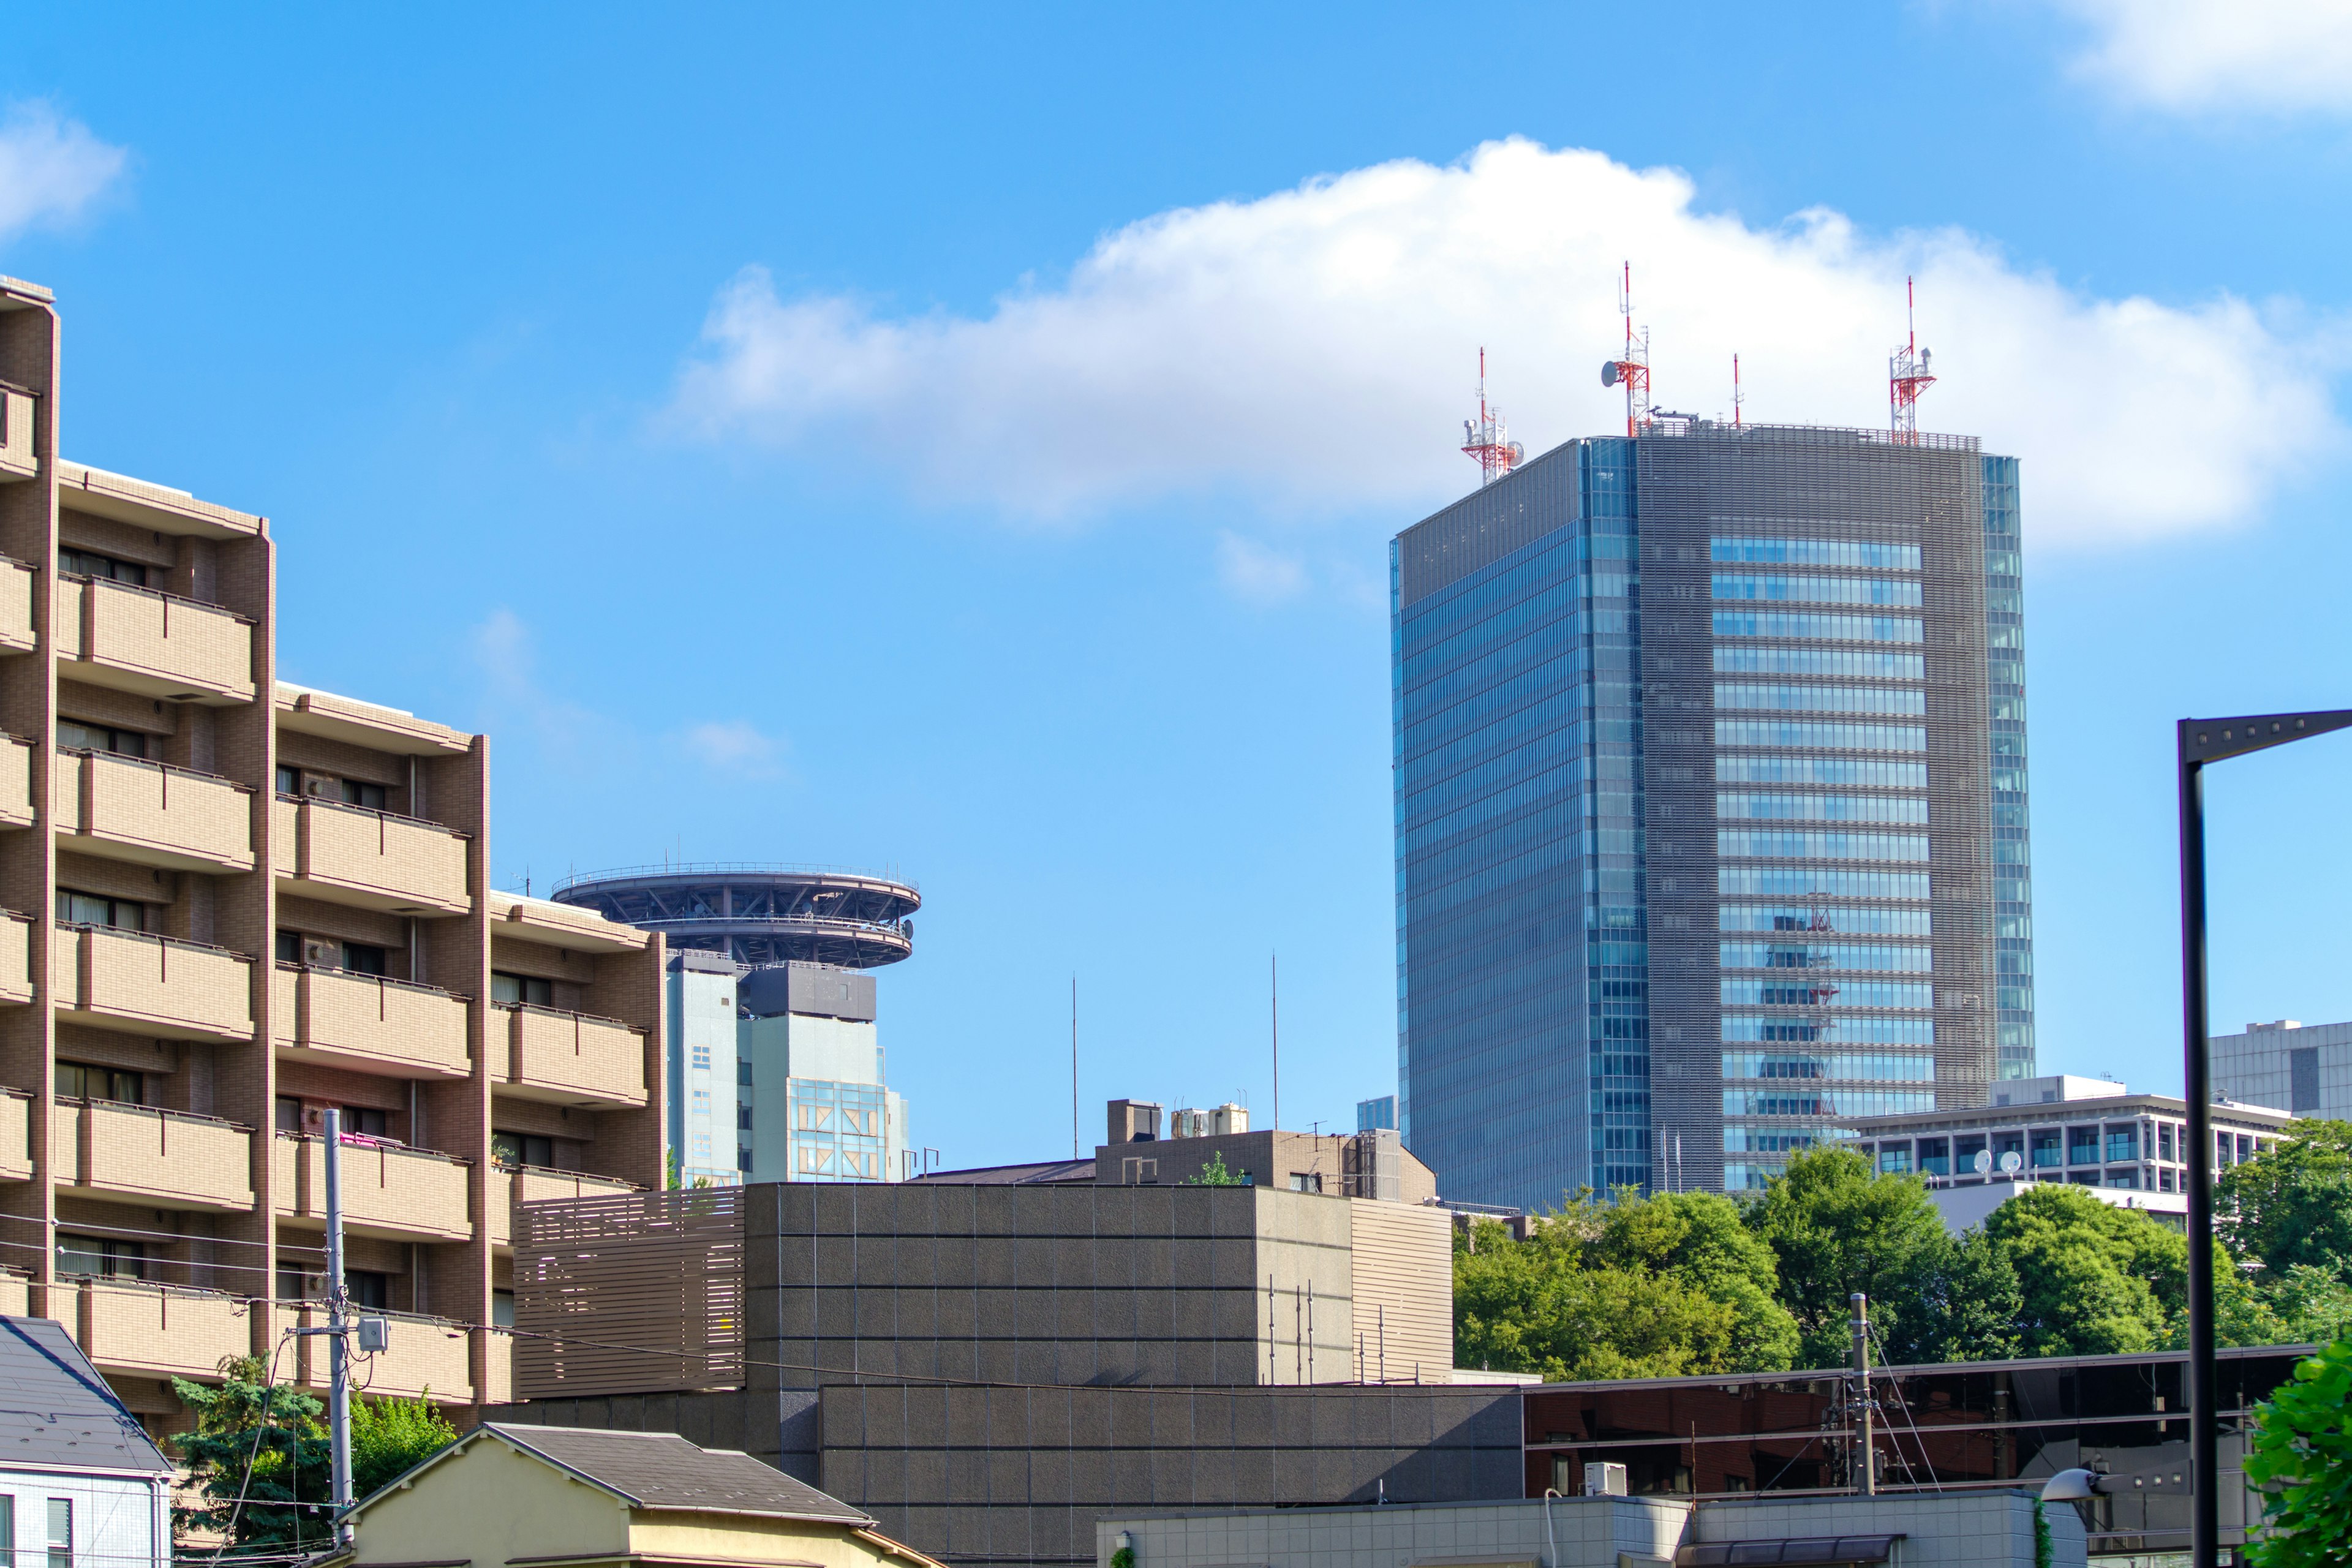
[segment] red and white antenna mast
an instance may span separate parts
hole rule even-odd
[[[1499,409],[1492,408],[1486,401],[1485,383],[1485,350],[1479,349],[1478,416],[1476,422],[1464,421],[1465,439],[1461,450],[1479,462],[1482,469],[1482,486],[1506,475],[1524,459],[1524,448],[1520,444],[1507,439],[1506,422]]]
[[[1906,277],[1906,342],[1895,350],[1890,361],[1890,410],[1893,441],[1899,446],[1917,444],[1916,404],[1920,395],[1937,379],[1930,372],[1931,353],[1916,346],[1916,294],[1912,279]]]
[[[1619,306],[1625,323],[1625,340],[1622,357],[1605,363],[1601,373],[1603,387],[1624,385],[1627,403],[1627,437],[1637,436],[1640,427],[1650,423],[1651,394],[1648,329],[1643,328],[1637,337],[1633,321],[1630,299],[1630,260],[1624,264]]]

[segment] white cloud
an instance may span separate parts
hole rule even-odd
[[[782,773],[782,742],[760,731],[754,725],[743,721],[706,721],[689,727],[684,737],[688,750],[712,769],[755,778],[778,776]]]
[[[51,105],[37,101],[14,103],[0,119],[0,240],[37,225],[74,221],[121,174],[128,157],[124,149],[100,142],[84,124],[61,117]]]
[[[701,433],[897,468],[919,493],[1045,518],[1177,494],[1234,496],[1272,512],[1376,509],[1401,523],[1472,486],[1475,469],[1458,451],[1478,346],[1489,347],[1495,391],[1529,449],[1622,426],[1622,399],[1598,384],[1598,365],[1619,345],[1618,261],[1633,259],[1639,320],[1651,324],[1660,405],[1709,414],[1728,404],[1730,355],[1742,354],[1750,420],[1883,426],[1887,353],[1903,331],[1903,279],[1919,275],[1922,333],[1943,379],[1924,402],[1926,427],[1973,433],[2025,459],[2030,536],[2081,543],[2153,537],[2234,521],[2259,510],[2270,487],[2335,446],[2340,437],[2319,352],[2284,340],[2248,302],[2224,295],[2188,306],[2091,297],[2009,263],[1988,241],[1954,230],[1873,238],[1825,209],[1768,228],[1696,210],[1687,177],[1515,140],[1486,144],[1452,167],[1399,160],[1259,198],[1165,212],[1104,237],[1059,286],[1008,294],[985,316],[890,316],[838,295],[780,297],[767,273],[749,268],[719,295],[671,411]]]
[[[1297,597],[1307,586],[1305,563],[1297,555],[1285,552],[1226,531],[1220,534],[1217,549],[1217,566],[1220,582],[1237,598],[1266,605]]]
[[[2127,96],[2164,109],[2264,115],[2284,110],[2352,111],[2352,4],[2346,0],[2053,0],[2088,26],[2094,40],[2076,64],[2081,72]]]

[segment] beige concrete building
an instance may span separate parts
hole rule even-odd
[[[675,1435],[559,1428],[496,1423],[484,1425],[355,1506],[353,1548],[323,1567],[423,1568],[589,1568],[593,1565],[670,1565],[674,1568],[940,1568],[936,1561],[877,1532],[872,1517],[736,1451],[706,1449]]]
[[[585,911],[489,888],[488,740],[388,708],[277,681],[275,546],[266,519],[57,458],[59,320],[47,290],[0,277],[0,1309],[63,1322],[128,1405],[158,1431],[181,1425],[167,1378],[212,1376],[224,1355],[278,1352],[280,1375],[323,1383],[324,1348],[285,1331],[313,1321],[323,1286],[324,1111],[341,1108],[352,1293],[391,1318],[391,1346],[361,1368],[365,1388],[476,1405],[509,1398],[512,1209],[522,1202],[657,1186],[661,1173],[661,940]]]

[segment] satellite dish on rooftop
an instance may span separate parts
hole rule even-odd
[[[1615,361],[1604,362],[1601,374],[1601,384],[1605,387],[1612,387],[1620,384],[1621,376],[1619,363]]]
[[[1989,1150],[1979,1150],[1973,1159],[1973,1168],[1979,1176],[1987,1175],[1992,1168],[1993,1157]]]
[[[2004,1152],[2000,1157],[2000,1165],[2004,1174],[2014,1176],[2022,1168],[2022,1156],[2016,1151],[2012,1150]]]

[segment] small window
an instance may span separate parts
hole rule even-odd
[[[15,1538],[14,1497],[5,1493],[0,1493],[0,1563],[14,1564],[16,1544]]]
[[[689,1092],[689,1110],[693,1114],[709,1117],[713,1108],[710,1090],[697,1088]]]
[[[748,1087],[753,1084],[751,1064],[748,1058],[739,1058],[737,1064],[737,1079],[739,1086]]]
[[[56,919],[62,923],[102,927],[136,931],[145,930],[145,906],[138,901],[106,897],[61,888],[56,893]]]
[[[492,1154],[498,1163],[510,1167],[517,1166],[554,1167],[552,1139],[544,1136],[499,1131],[493,1133]]]
[[[130,1104],[143,1104],[143,1079],[142,1074],[102,1067],[60,1061],[54,1066],[53,1090],[59,1098],[109,1100]]]
[[[703,1070],[709,1070],[712,1066],[712,1050],[708,1043],[697,1042],[689,1046],[690,1064],[693,1068]]]
[[[1318,1194],[1323,1190],[1320,1173],[1291,1173],[1289,1179],[1289,1191]]]
[[[275,769],[276,791],[279,795],[299,797],[300,794],[300,770],[293,766],[279,764]]]
[[[299,964],[303,962],[304,939],[299,931],[279,930],[275,932],[275,957],[278,962]]]
[[[387,1310],[389,1306],[389,1276],[383,1272],[345,1268],[345,1293],[352,1306],[373,1311]]]
[[[512,1328],[515,1323],[515,1292],[511,1289],[493,1289],[491,1304],[491,1322],[494,1327]]]
[[[144,1244],[114,1238],[59,1232],[57,1240],[58,1271],[63,1275],[137,1279],[143,1278],[145,1256]]]
[[[380,1109],[359,1107],[343,1107],[340,1123],[343,1133],[379,1139],[389,1137],[387,1113]]]
[[[47,1501],[47,1568],[72,1568],[73,1552],[73,1503],[71,1499],[51,1497]]]
[[[346,942],[341,944],[341,966],[344,970],[366,975],[382,976],[386,975],[386,950],[381,946]]]
[[[749,1175],[754,1169],[752,1151],[750,1147],[738,1146],[738,1172]]]
[[[739,1105],[737,1120],[738,1131],[750,1131],[753,1129],[752,1109],[746,1105]]]
[[[387,795],[385,787],[380,784],[347,778],[341,781],[341,798],[347,804],[379,811],[386,808]]]
[[[60,748],[105,752],[143,759],[148,753],[148,738],[143,732],[60,719],[57,727],[58,743]]]
[[[303,1126],[303,1106],[299,1097],[278,1096],[275,1098],[274,1113],[274,1126],[277,1131],[299,1133]]]
[[[277,1286],[276,1300],[282,1301],[299,1301],[308,1298],[308,1280],[299,1265],[281,1261],[277,1268]]]
[[[491,977],[492,1000],[499,1004],[552,1006],[552,982],[544,978],[494,971]]]
[[[59,573],[120,582],[135,586],[146,586],[150,569],[141,564],[76,548],[60,546],[58,552]]]

